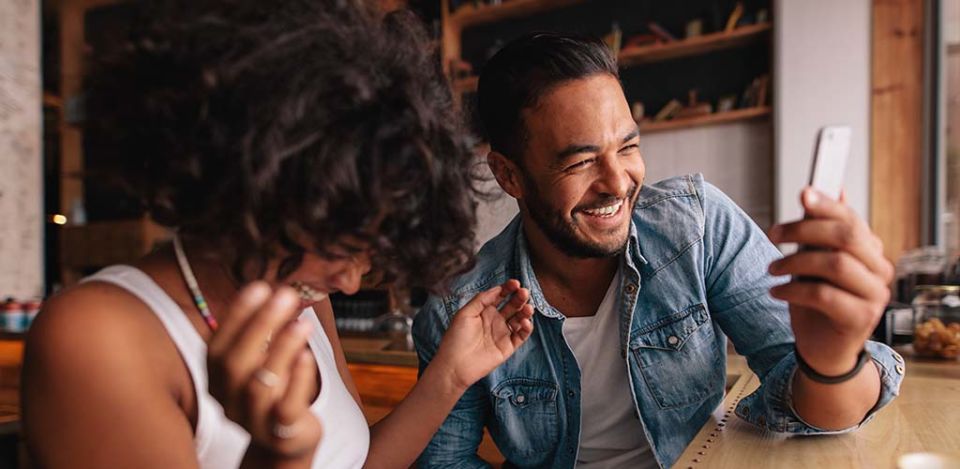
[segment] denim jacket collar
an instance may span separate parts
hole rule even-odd
[[[521,283],[529,289],[531,297],[530,302],[538,312],[551,319],[561,319],[565,316],[547,302],[533,268],[526,237],[523,228],[522,220],[519,215],[511,223],[516,225],[516,235],[514,263]],[[628,237],[625,255],[621,258],[630,269],[637,270],[636,263],[647,264],[646,260],[640,252],[637,230],[634,222],[631,218],[630,227],[630,232]]]

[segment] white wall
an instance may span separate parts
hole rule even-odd
[[[43,294],[43,229],[42,208],[43,192],[41,144],[40,21],[38,0],[21,0],[17,1],[0,1],[0,265],[0,297],[11,295],[24,299]]]
[[[778,222],[800,218],[799,192],[808,181],[817,130],[823,125],[844,124],[852,126],[853,136],[845,186],[848,203],[864,218],[868,217],[869,196],[870,68],[871,46],[871,0],[774,0],[774,60],[775,192],[775,209]]]
[[[478,249],[490,239],[496,236],[514,217],[518,212],[517,202],[502,190],[494,178],[486,162],[486,154],[476,160],[475,173],[484,179],[483,190],[489,192],[494,198],[480,200],[477,212],[478,223],[476,237]]]
[[[768,228],[772,220],[772,132],[769,118],[758,120],[661,132],[641,136],[641,149],[646,165],[646,183],[651,183],[673,176],[694,173],[703,173],[705,179],[723,191],[742,208],[764,229]]]

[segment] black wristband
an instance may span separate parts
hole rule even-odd
[[[821,374],[816,371],[804,360],[795,346],[794,351],[799,370],[803,372],[808,378],[819,383],[828,384],[837,384],[845,382],[856,376],[863,367],[870,359],[870,354],[864,349],[861,350],[856,363],[852,370],[844,374],[837,376],[828,376]]]

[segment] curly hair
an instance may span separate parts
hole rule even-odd
[[[306,251],[332,257],[334,245],[356,253],[355,239],[370,247],[375,268],[396,282],[435,289],[448,277],[472,266],[477,186],[471,170],[471,149],[461,119],[452,106],[450,90],[441,77],[439,61],[419,21],[407,11],[382,16],[360,0],[286,0],[273,2],[234,0],[166,0],[140,3],[127,43],[92,65],[87,84],[87,128],[106,140],[103,154],[121,173],[156,222],[177,229],[181,235],[214,243],[237,274],[245,262],[256,258],[262,276],[266,260],[285,252],[281,277],[295,270]]]

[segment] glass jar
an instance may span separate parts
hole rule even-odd
[[[918,356],[952,359],[960,358],[960,286],[952,285],[922,285],[915,288],[916,295],[912,302],[915,313],[915,322],[913,346],[915,351]]]

